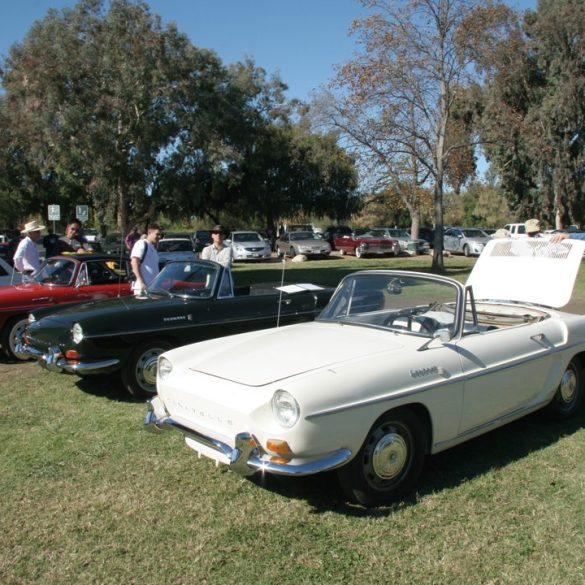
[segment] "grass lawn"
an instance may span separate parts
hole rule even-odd
[[[0,487],[3,497],[0,519],[0,584],[301,584],[539,584],[583,584],[585,577],[585,413],[569,423],[552,423],[536,414],[429,459],[418,493],[389,507],[367,510],[345,504],[331,476],[289,480],[269,478],[245,479],[196,456],[176,434],[152,435],[141,428],[146,405],[129,399],[117,382],[106,379],[87,379],[47,372],[34,364],[0,364]],[[335,284],[342,275],[360,268],[399,267],[427,271],[431,260],[425,259],[358,260],[351,258],[286,265],[285,280]],[[282,262],[235,266],[236,283],[280,280]],[[474,260],[446,258],[447,274],[464,280]],[[584,298],[585,278],[580,276],[574,299],[577,304]]]

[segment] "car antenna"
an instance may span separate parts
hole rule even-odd
[[[284,281],[285,268],[286,262],[286,258],[287,257],[283,256],[282,261],[282,272],[281,279],[280,292],[278,304],[277,320],[276,327],[279,328],[281,310]]]

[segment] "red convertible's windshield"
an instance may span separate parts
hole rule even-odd
[[[148,287],[148,291],[153,293],[162,292],[183,297],[202,298],[210,298],[214,293],[216,283],[221,272],[221,266],[210,263],[198,262],[173,262],[168,264]]]
[[[40,284],[51,285],[65,286],[73,284],[73,277],[75,273],[76,263],[72,260],[61,258],[49,258],[42,267],[40,271],[35,277],[35,281]]]
[[[446,329],[452,332],[456,319],[457,300],[459,292],[457,287],[447,282],[431,277],[406,275],[402,273],[371,272],[352,275],[346,278],[337,290],[326,308],[319,317],[319,321],[328,321],[368,326],[411,333],[428,337],[435,337],[441,329]]]

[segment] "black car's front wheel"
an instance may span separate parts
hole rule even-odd
[[[336,472],[342,489],[351,500],[366,506],[373,506],[390,502],[399,496],[413,489],[422,471],[428,449],[427,430],[424,424],[413,410],[405,407],[389,411],[377,420],[370,430],[360,450],[352,461]]]
[[[171,344],[163,340],[153,340],[142,343],[136,347],[122,370],[122,380],[126,389],[132,396],[141,398],[151,396],[156,393],[156,378],[158,357],[163,353],[171,348]]]

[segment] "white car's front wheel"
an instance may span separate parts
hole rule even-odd
[[[405,407],[390,411],[379,418],[370,430],[360,450],[351,462],[337,471],[339,482],[345,494],[352,500],[366,506],[373,506],[390,502],[399,496],[413,489],[422,470],[428,449],[427,430],[419,417],[413,410]]]

